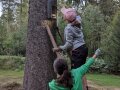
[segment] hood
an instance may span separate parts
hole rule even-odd
[[[50,90],[70,90],[70,89],[63,86],[58,85],[55,80],[51,80],[53,81],[49,82],[49,86]]]

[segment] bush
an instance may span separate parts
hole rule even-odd
[[[96,59],[93,65],[91,66],[90,71],[91,72],[100,72],[98,73],[106,72],[107,71],[105,67],[107,66],[105,65],[107,65],[103,59]]]
[[[20,55],[25,56],[26,50],[26,39],[27,31],[27,27],[23,25],[21,29],[19,31],[19,29],[14,31],[7,34],[7,36],[3,34],[1,37],[1,34],[0,35],[0,55],[16,55],[16,56]],[[2,33],[1,29],[0,32],[0,33]],[[4,36],[5,36],[7,37],[2,37]]]
[[[119,74],[120,73],[120,69],[119,69],[115,71],[114,63],[110,63],[105,61],[107,60],[100,59],[96,59],[93,65],[91,66],[90,71],[91,72],[105,73],[110,73],[114,74],[112,73],[117,74]],[[117,71],[118,73],[114,73]]]
[[[10,69],[13,70],[23,70],[24,66],[25,57],[15,56],[0,56],[0,69],[5,69],[6,70]]]

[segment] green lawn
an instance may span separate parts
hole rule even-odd
[[[120,76],[113,75],[103,74],[87,74],[87,79],[90,80],[99,85],[106,86],[111,86],[120,87]]]
[[[6,70],[0,70],[0,78],[10,77],[11,78],[22,78],[23,76],[23,71],[18,71]]]

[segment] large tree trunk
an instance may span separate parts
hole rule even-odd
[[[23,86],[24,90],[48,90],[48,82],[53,79],[55,75],[53,70],[52,63],[53,65],[53,60],[55,59],[54,55],[52,51],[52,46],[49,38],[44,24],[43,23],[44,20],[47,20],[47,0],[29,0],[29,15],[28,28],[27,39],[26,56],[25,68],[24,79],[24,84]],[[54,25],[55,23],[53,19]],[[51,25],[52,27],[52,22]],[[49,21],[50,23],[50,20]]]

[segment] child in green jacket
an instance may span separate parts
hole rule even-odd
[[[68,66],[66,62],[64,61],[66,60],[61,59],[57,59],[55,60],[53,65],[55,73],[56,73],[58,77],[50,82],[49,81],[49,86],[50,90],[83,90],[82,83],[82,78],[84,75],[88,70],[93,63],[96,57],[100,54],[100,50],[98,49],[97,49],[94,55],[92,56],[94,57],[89,58],[83,66],[82,64],[82,66],[75,69],[71,69],[71,71],[68,71]]]

